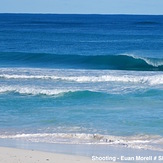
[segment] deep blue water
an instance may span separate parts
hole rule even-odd
[[[71,143],[104,143],[106,139],[111,139],[111,144],[124,144],[133,147],[150,148],[158,150],[163,150],[162,142],[163,130],[163,41],[163,16],[109,15],[60,15],[44,14],[0,14],[0,138],[11,138],[50,143],[58,142]],[[138,140],[138,144],[134,143]]]

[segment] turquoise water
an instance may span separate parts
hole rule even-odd
[[[6,139],[7,138],[36,142],[57,143],[84,144],[106,144],[126,146],[133,148],[153,149],[163,151],[163,82],[163,16],[149,16],[93,15],[52,15],[0,14],[0,102],[0,138]]]

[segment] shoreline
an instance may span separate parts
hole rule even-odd
[[[153,157],[153,159],[156,155],[157,157],[162,156],[162,152],[149,150],[135,149],[133,149],[125,147],[114,146],[104,145],[85,145],[77,144],[79,145],[65,144],[56,144],[40,143],[36,143],[24,141],[19,141],[12,139],[0,139],[0,162],[3,163],[38,163],[36,162],[43,163],[47,163],[45,162],[52,163],[77,163],[89,163],[96,162],[94,163],[105,162],[109,162],[107,163],[116,162],[125,162],[130,163],[137,162],[136,160],[134,161],[123,161],[119,158],[123,157],[134,157],[138,156],[143,157]],[[92,160],[93,156],[102,157],[109,157],[109,159],[105,161],[103,160],[100,161],[96,160]],[[156,163],[156,161],[152,160],[151,163]],[[138,161],[143,163],[146,161]]]
[[[61,154],[46,152],[37,151],[33,150],[28,150],[12,148],[4,147],[0,147],[0,162],[3,163],[38,163],[36,162],[43,163],[63,163],[89,163],[94,162],[90,159],[92,158],[82,156],[72,155]],[[95,161],[98,163],[99,163],[99,161]]]
[[[158,161],[159,157],[163,158],[163,156],[145,155],[143,156],[135,155],[135,157],[133,152],[132,155],[127,155],[119,157],[108,155],[103,155],[89,157],[87,156],[81,156],[73,154],[65,154],[53,152],[44,152],[39,150],[29,149],[24,149],[9,147],[1,147],[0,145],[0,162],[3,163],[46,163],[94,163],[92,162],[98,163],[102,162],[113,163],[113,162],[118,163],[120,162],[125,163],[140,162],[145,163],[149,161],[152,163],[156,163]],[[137,160],[135,159],[139,157],[142,157],[142,159],[147,159],[145,160]],[[97,160],[97,158],[104,158],[107,160]],[[122,158],[126,159],[127,160],[122,160]],[[156,160],[154,159],[157,158]]]

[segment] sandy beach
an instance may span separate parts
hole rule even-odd
[[[12,148],[0,147],[0,162],[3,163],[47,163],[45,162],[50,163],[90,163],[94,162],[98,163],[101,161],[92,161],[91,158],[87,157],[78,156],[74,155],[58,154],[54,153],[43,152],[32,150],[28,150],[18,149]]]

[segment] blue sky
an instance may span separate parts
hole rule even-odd
[[[88,14],[163,14],[163,0],[0,0],[0,13],[69,13]]]

